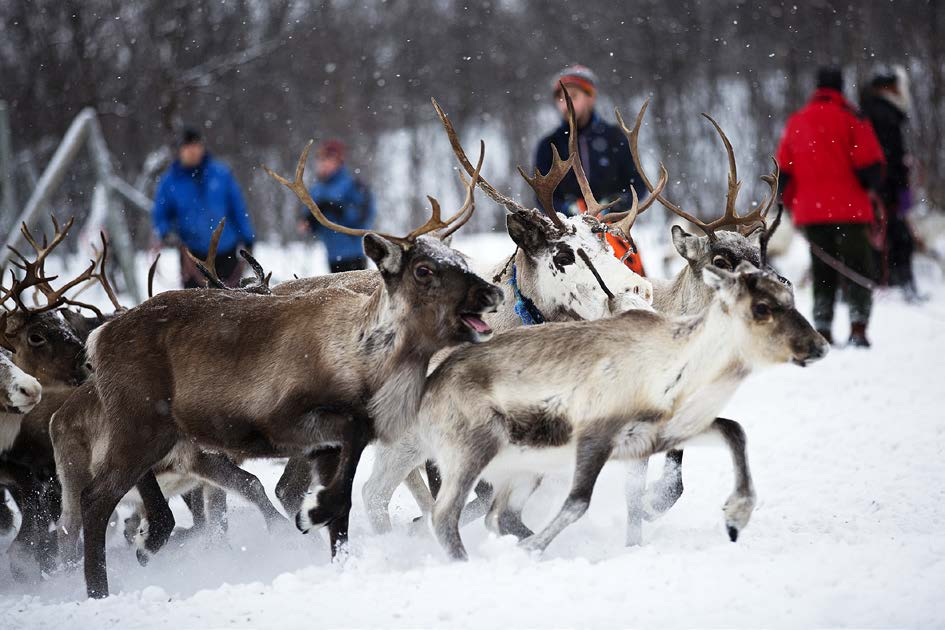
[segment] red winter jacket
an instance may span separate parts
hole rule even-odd
[[[873,212],[868,193],[857,174],[869,168],[879,168],[884,162],[884,155],[871,124],[858,113],[837,90],[819,88],[807,105],[789,118],[777,155],[782,173],[788,177],[783,197],[786,205],[791,210],[796,225],[831,223],[870,223],[873,219]]]

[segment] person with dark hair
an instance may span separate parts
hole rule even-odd
[[[844,296],[849,307],[851,324],[850,345],[864,347],[870,346],[866,335],[872,304],[872,252],[869,240],[869,227],[875,216],[869,192],[878,188],[882,179],[884,156],[872,127],[844,97],[842,72],[835,68],[821,68],[817,75],[817,87],[810,102],[788,119],[777,154],[781,172],[782,199],[792,213],[794,223],[803,230],[811,246],[814,302],[814,321],[816,329],[832,342],[832,323],[837,291],[843,282]]]
[[[908,81],[904,68],[898,67],[878,71],[861,97],[861,107],[865,116],[870,120],[875,130],[886,159],[886,170],[877,192],[885,208],[886,224],[885,262],[888,270],[888,284],[902,287],[908,299],[917,299],[918,295],[912,270],[912,259],[915,243],[907,218],[911,205],[911,197],[909,183],[909,170],[903,131],[910,109]]]
[[[627,140],[618,127],[604,121],[595,111],[598,78],[590,69],[582,65],[572,65],[559,72],[551,82],[551,92],[563,121],[555,131],[541,139],[535,151],[535,166],[544,174],[552,166],[552,144],[563,160],[569,156],[569,127],[567,119],[567,107],[561,85],[565,86],[573,102],[577,127],[577,142],[583,167],[595,198],[602,203],[619,202],[608,211],[616,212],[628,209],[633,201],[630,192],[632,186],[642,202],[648,193],[634,165]],[[554,211],[571,216],[587,211],[574,173],[568,173],[555,190],[553,198]],[[627,256],[628,266],[642,274],[643,268],[638,256]],[[628,245],[608,238],[612,246],[619,249]],[[620,258],[627,250],[616,252]]]
[[[187,127],[181,133],[178,148],[178,157],[159,181],[152,212],[152,221],[158,238],[166,245],[181,245],[181,275],[184,288],[206,287],[206,280],[184,251],[184,247],[196,257],[203,259],[207,256],[213,231],[225,219],[225,225],[219,241],[216,259],[216,271],[221,280],[230,286],[236,286],[240,280],[241,264],[236,252],[239,245],[251,250],[255,239],[253,227],[239,186],[229,168],[222,162],[212,157],[206,149],[202,135],[198,129]]]
[[[346,165],[346,145],[338,139],[328,139],[319,146],[316,156],[316,172],[317,180],[310,189],[310,195],[330,221],[355,229],[369,229],[374,222],[376,211],[371,191],[360,180],[356,179]],[[363,269],[367,269],[367,260],[364,254],[360,237],[345,234],[325,228],[311,214],[308,209],[303,208],[300,217],[299,229],[321,239],[326,247],[330,271],[334,273]]]

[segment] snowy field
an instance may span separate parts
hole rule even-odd
[[[752,376],[737,393],[724,414],[744,422],[759,503],[750,524],[734,545],[725,534],[721,508],[734,483],[728,453],[720,447],[692,447],[685,453],[685,495],[661,521],[644,525],[644,546],[625,549],[621,465],[609,464],[600,479],[588,514],[560,536],[541,559],[528,556],[509,538],[494,538],[479,522],[463,530],[471,558],[466,564],[449,563],[431,536],[408,536],[407,525],[419,512],[404,489],[393,498],[394,534],[373,536],[362,510],[360,490],[373,462],[369,449],[356,478],[350,556],[344,564],[330,564],[326,535],[266,534],[262,517],[232,497],[228,546],[208,548],[198,541],[171,547],[141,568],[119,534],[109,544],[110,599],[86,602],[81,573],[51,575],[42,584],[16,584],[0,555],[0,628],[118,628],[523,627],[941,627],[945,619],[945,425],[942,358],[945,354],[945,284],[927,268],[923,282],[932,299],[921,306],[906,305],[895,292],[878,295],[871,332],[874,350],[836,349],[823,361],[806,369],[786,365]],[[319,272],[321,252],[258,248],[259,259],[284,277]],[[547,520],[567,492],[567,475],[544,485],[524,516],[533,528]],[[457,240],[460,249],[496,260],[506,246],[503,237]],[[279,462],[256,461],[248,465],[272,492],[281,470]],[[782,266],[795,281],[803,271],[803,251],[796,248]],[[809,314],[810,289],[797,290],[802,311]],[[840,311],[834,333],[846,339],[845,311]],[[181,526],[190,522],[182,503],[172,502]],[[174,276],[173,261],[166,261],[159,278],[169,282]],[[661,273],[657,255],[647,259],[651,274]],[[651,462],[651,478],[659,474],[660,459]],[[659,250],[644,239],[645,252]]]

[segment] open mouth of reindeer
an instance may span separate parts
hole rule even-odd
[[[481,314],[471,313],[460,313],[459,318],[463,325],[480,335],[492,335],[493,329],[482,319]]]

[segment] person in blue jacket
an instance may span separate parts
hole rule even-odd
[[[614,212],[629,209],[632,202],[629,188],[634,187],[641,202],[648,194],[633,163],[627,139],[616,125],[609,124],[599,117],[595,110],[598,77],[588,68],[581,65],[573,65],[559,72],[552,82],[552,93],[563,120],[555,131],[541,140],[536,149],[535,165],[545,174],[552,165],[552,143],[556,148],[561,158],[567,159],[569,152],[569,127],[567,121],[567,106],[560,86],[564,83],[573,101],[578,132],[578,147],[584,169],[595,198],[602,203],[620,200],[610,211]],[[578,183],[573,173],[568,173],[554,192],[553,203],[559,213],[572,216],[584,211],[583,200]]]
[[[359,229],[371,229],[376,213],[372,194],[366,186],[354,177],[345,164],[346,146],[340,140],[330,139],[320,144],[316,156],[316,170],[317,180],[310,189],[310,195],[329,220],[347,227]],[[327,251],[329,265],[331,273],[367,269],[367,262],[360,237],[340,233],[320,225],[308,210],[303,208],[301,212],[300,231],[309,232],[324,243]]]
[[[253,227],[239,186],[229,168],[222,162],[212,157],[206,149],[200,131],[187,127],[182,133],[178,150],[178,157],[159,181],[152,214],[153,225],[159,239],[166,245],[180,244],[197,257],[203,259],[207,256],[212,233],[222,220],[227,220],[218,245],[216,260],[217,275],[228,285],[237,286],[241,271],[240,260],[237,256],[238,245],[251,250],[255,239]],[[181,273],[184,288],[204,287],[207,281],[181,249]]]

